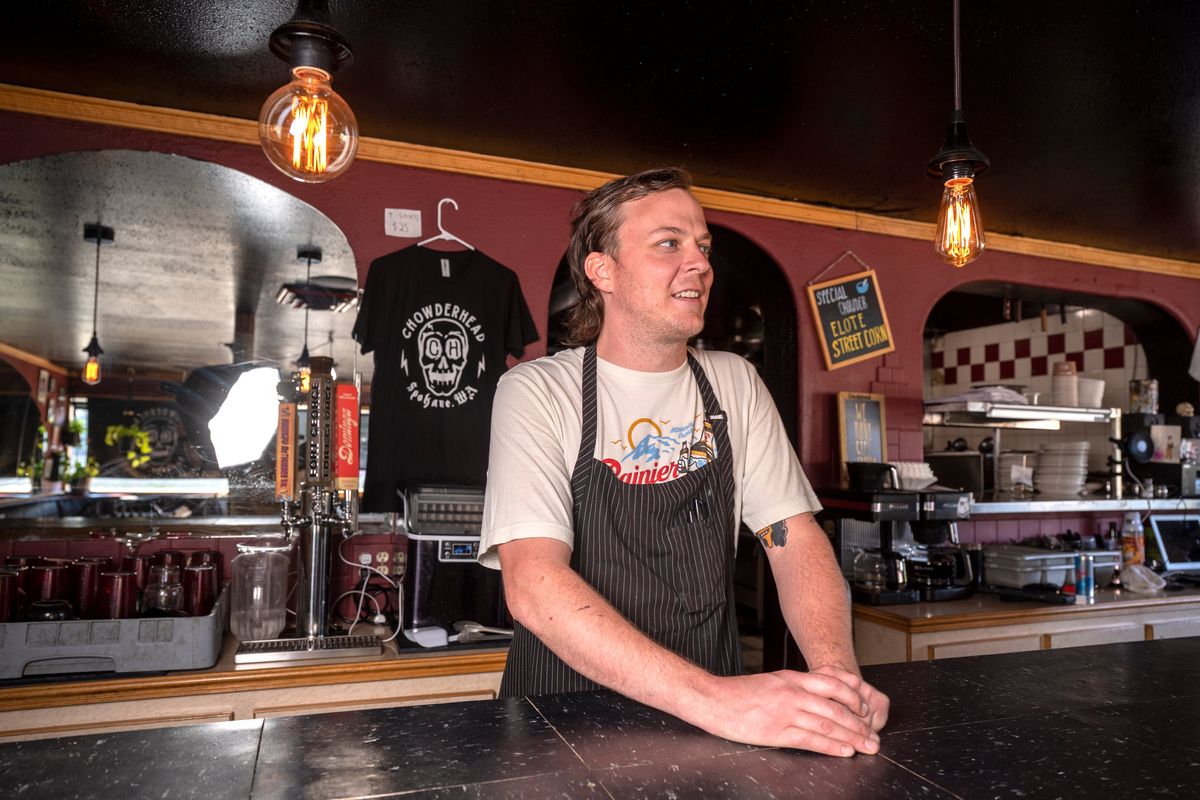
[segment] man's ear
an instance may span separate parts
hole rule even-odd
[[[612,292],[611,260],[606,254],[599,252],[590,252],[584,261],[585,273],[589,279],[598,290],[604,293]]]

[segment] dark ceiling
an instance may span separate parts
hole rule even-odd
[[[615,172],[664,163],[684,164],[702,185],[923,221],[934,219],[939,187],[925,176],[925,164],[939,147],[953,107],[951,2],[899,0],[728,3],[482,2],[333,0],[333,21],[353,46],[354,61],[336,76],[335,86],[351,104],[366,136]],[[1200,157],[1200,3],[1077,0],[984,2],[964,0],[962,11],[962,78],[964,107],[975,144],[991,158],[992,168],[978,183],[986,227],[992,231],[1200,262],[1200,205],[1195,186]],[[13,5],[0,60],[1,82],[254,119],[265,96],[286,81],[286,68],[267,51],[268,33],[293,13],[291,0],[94,0]]]
[[[705,186],[920,221],[933,221],[940,187],[925,175],[925,164],[939,148],[953,108],[952,2],[745,2],[716,7],[677,3],[332,0],[332,21],[352,45],[355,59],[335,76],[335,86],[352,106],[365,136],[617,173],[663,164],[683,164]],[[343,234],[316,210],[233,170],[158,153],[77,153],[0,166],[0,283],[0,340],[66,365],[78,366],[90,331],[94,251],[82,241],[82,222],[122,219],[104,274],[98,323],[107,359],[123,368],[180,370],[229,360],[235,309],[257,318],[253,358],[290,362],[304,339],[304,313],[275,305],[275,289],[304,275],[294,256],[298,245],[324,246],[327,259],[315,275],[354,276],[352,257]],[[1200,263],[1200,46],[1200,3],[962,0],[962,77],[964,107],[974,141],[993,161],[978,183],[987,230]],[[0,82],[254,120],[265,97],[288,80],[287,67],[268,52],[268,37],[295,9],[294,0],[66,0],[11,5],[5,48],[0,48]],[[319,312],[311,317],[310,350],[356,363],[347,331],[353,316]],[[959,302],[934,308],[928,326],[943,331],[981,323],[981,316],[954,317]],[[1027,310],[1087,299],[1030,297]],[[999,314],[1004,287],[990,287],[988,308]],[[216,200],[202,209],[194,204],[197,184]],[[52,304],[61,323],[47,328],[42,317]],[[259,210],[263,203],[282,210],[266,222]]]

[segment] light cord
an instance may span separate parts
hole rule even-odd
[[[97,334],[98,291],[100,262],[100,252],[102,240],[102,236],[98,233],[96,243],[96,256],[94,286],[93,313],[93,339]]]
[[[305,317],[304,340],[304,349],[307,350],[307,344],[309,325],[309,308],[310,304],[307,300],[305,303]],[[307,264],[306,271],[306,280],[305,289],[306,293],[310,292],[311,282],[311,267],[312,259],[310,257],[305,259]]]
[[[953,22],[954,26],[953,37],[954,59],[954,76],[955,110],[960,112],[962,108],[961,95],[960,66],[960,27],[959,0],[953,0]]]

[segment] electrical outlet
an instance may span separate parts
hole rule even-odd
[[[376,555],[375,560],[378,565],[384,565],[388,563],[390,557],[390,553],[384,550],[380,550]]]
[[[396,568],[401,569],[406,565],[406,552],[401,550],[393,552],[392,561]]]
[[[360,552],[357,557],[358,563],[364,566],[370,566],[372,563],[372,557],[370,553],[366,552]]]
[[[390,570],[389,565],[380,563],[376,568],[379,573],[385,576],[389,574]]]

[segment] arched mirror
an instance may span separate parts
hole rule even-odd
[[[102,475],[141,478],[226,478],[232,486],[269,486],[269,463],[225,468],[216,460],[207,424],[239,376],[253,366],[291,370],[305,345],[312,356],[333,356],[338,370],[370,372],[371,362],[359,362],[350,334],[358,283],[355,259],[345,235],[321,212],[270,184],[221,165],[162,153],[124,150],[67,153],[0,166],[0,191],[8,212],[0,218],[0,286],[0,342],[17,351],[62,366],[70,372],[71,418],[85,422],[88,432],[69,458],[94,457]],[[94,327],[102,347],[100,384],[85,386],[78,378]],[[98,248],[83,236],[87,222],[112,227],[114,244]],[[0,470],[12,471],[16,462],[5,456]]]

